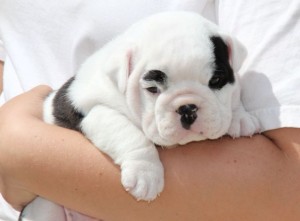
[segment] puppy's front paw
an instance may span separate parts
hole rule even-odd
[[[152,201],[156,198],[163,189],[164,185],[164,174],[163,165],[159,162],[151,162],[144,160],[130,160],[123,163],[121,167],[122,171],[121,177],[121,181],[125,189],[129,192],[138,200]]]
[[[251,136],[256,133],[260,132],[260,125],[258,120],[253,116],[247,112],[245,111],[238,111],[233,114],[233,118],[228,133],[230,136],[234,138],[242,136]]]

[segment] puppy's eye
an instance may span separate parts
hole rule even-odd
[[[212,89],[221,89],[227,82],[226,76],[222,74],[223,75],[221,75],[218,74],[214,76],[210,79],[209,84],[208,86]]]
[[[160,92],[160,90],[156,87],[150,87],[146,88],[146,90],[153,94],[156,94]]]
[[[219,85],[221,81],[221,77],[217,76],[212,78],[211,78],[209,82],[209,86],[214,87],[218,86]]]

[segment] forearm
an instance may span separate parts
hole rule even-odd
[[[0,132],[1,152],[0,161],[5,166],[4,170],[14,182],[28,190],[84,213],[110,221],[117,220],[193,220],[258,220],[299,220],[299,196],[300,186],[299,167],[297,161],[290,162],[282,150],[278,149],[270,140],[261,135],[255,137],[251,139],[235,139],[225,138],[218,141],[210,141],[191,144],[187,146],[160,152],[166,173],[166,186],[161,196],[151,203],[138,202],[125,192],[120,183],[119,169],[106,157],[95,148],[79,133],[43,123],[40,119],[41,115],[38,108],[30,111],[33,115],[22,117],[23,111],[15,109],[13,114],[5,115],[0,111]],[[9,122],[9,126],[2,126]]]
[[[269,143],[258,137],[251,141],[247,140],[237,140],[236,144],[242,146],[231,146],[231,140],[225,139],[220,143],[208,142],[204,146],[178,149],[161,153],[162,159],[166,169],[166,186],[164,191],[158,199],[151,203],[136,202],[129,194],[125,192],[120,184],[119,169],[113,166],[112,162],[101,154],[81,136],[71,131],[44,125],[37,121],[30,131],[33,136],[19,137],[20,142],[14,139],[13,145],[22,150],[16,155],[12,156],[18,164],[11,165],[10,173],[26,188],[38,194],[77,210],[107,220],[160,220],[161,215],[171,220],[206,220],[212,216],[217,220],[226,220],[223,216],[230,218],[246,215],[254,219],[256,215],[265,216],[263,220],[272,215],[272,210],[277,210],[281,199],[282,190],[278,191],[276,183],[281,181],[277,177],[280,170],[280,177],[284,177],[282,160],[277,151],[268,147]],[[45,151],[44,148],[51,148],[51,151]],[[265,143],[261,148],[255,146]],[[17,132],[19,136],[23,132]],[[269,154],[270,159],[265,155]]]
[[[30,139],[26,137],[19,137],[20,142],[12,143],[22,149],[17,155],[12,156],[18,164],[10,165],[13,176],[27,189],[79,211],[108,220],[160,220],[161,216],[170,218],[170,220],[206,220],[211,216],[215,220],[234,220],[233,217],[240,217],[247,216],[251,220],[266,220],[270,218],[274,220],[282,220],[292,215],[289,210],[295,207],[294,196],[288,196],[294,191],[290,184],[286,184],[290,174],[280,154],[263,137],[258,137],[252,140],[236,140],[236,146],[231,146],[231,140],[224,139],[221,143],[208,142],[199,147],[181,148],[160,153],[166,169],[166,188],[160,197],[150,204],[135,201],[129,194],[125,192],[120,184],[119,169],[113,166],[112,162],[101,154],[80,135],[59,128],[46,127],[42,129],[37,121],[38,130],[31,130],[33,135]],[[279,218],[275,211],[281,211],[287,214]],[[51,151],[46,151],[42,148],[51,148]],[[289,201],[283,201],[287,197]]]

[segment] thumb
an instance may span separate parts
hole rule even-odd
[[[41,85],[37,86],[33,88],[29,91],[26,93],[33,93],[39,95],[40,98],[44,99],[52,90],[52,88],[47,85]]]

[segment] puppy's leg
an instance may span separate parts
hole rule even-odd
[[[260,131],[260,125],[258,120],[253,116],[246,111],[241,103],[233,112],[231,125],[229,129],[228,134],[234,138],[242,136],[251,136],[255,133],[261,132]]]
[[[22,212],[19,218],[19,221],[65,221],[66,219],[65,213],[63,207],[60,206],[50,201],[44,199],[40,197],[37,197],[37,198],[25,207]]]
[[[115,110],[105,106],[99,105],[91,110],[81,123],[81,128],[84,134],[102,151],[109,155],[113,159],[116,164],[120,165],[121,169],[121,181],[125,189],[130,192],[133,196],[139,200],[144,200],[149,201],[155,199],[158,194],[162,191],[164,183],[164,171],[157,151],[153,143],[152,143],[147,139],[139,128],[138,128],[124,115]]]

